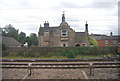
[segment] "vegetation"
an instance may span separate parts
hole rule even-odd
[[[49,56],[42,56],[40,55],[36,57],[32,57],[28,56],[30,57],[17,56],[6,56],[1,58],[4,59],[71,59],[73,58],[68,58],[64,56],[56,56],[58,55],[54,56],[55,55],[51,56],[53,55]],[[104,56],[100,55],[96,55],[98,56],[90,55],[80,55],[75,58],[74,59],[87,58],[100,58]]]
[[[4,28],[4,30],[2,30],[2,36],[8,37],[12,37],[18,41],[22,44],[22,46],[27,42],[30,47],[33,46],[37,46],[38,45],[38,41],[37,43],[38,39],[38,38],[36,34],[35,33],[31,33],[29,37],[28,35],[26,38],[26,34],[24,32],[20,32],[19,34],[19,30],[14,28],[10,23],[8,26],[7,24]]]
[[[100,58],[104,56],[105,55],[107,55],[107,57],[109,53],[109,56],[116,56],[117,55],[116,51],[116,47],[82,47],[66,48],[41,48],[35,47],[31,47],[29,48],[10,48],[7,50],[3,51],[3,58],[6,57],[16,57],[31,58],[58,58],[56,59],[60,58],[58,59],[63,58],[70,58],[68,59],[75,58],[98,58],[98,57]]]
[[[26,43],[27,41],[29,46],[33,46],[33,47],[38,45],[38,38],[36,34],[35,33],[31,33],[30,36],[26,37]]]
[[[68,59],[75,58],[98,58],[104,55],[110,54],[108,55],[110,56],[114,56],[113,54],[117,53],[116,52],[116,47],[98,47],[98,43],[97,42],[94,38],[93,36],[90,36],[89,42],[91,42],[89,43],[95,47],[76,47],[60,48],[53,48],[45,47],[47,48],[42,48],[42,51],[41,49],[36,47],[38,44],[38,38],[36,34],[35,33],[31,33],[30,36],[25,36],[27,35],[23,32],[20,32],[19,34],[19,30],[15,29],[10,23],[8,26],[7,24],[2,32],[2,35],[8,37],[12,37],[19,41],[23,46],[26,42],[27,42],[30,48],[13,48],[13,51],[12,48],[7,49],[9,50],[5,50],[1,53],[3,53],[2,57],[5,58],[49,58],[53,59],[51,58],[58,59],[63,59],[70,58]],[[4,45],[2,49],[6,49],[4,47]],[[87,39],[87,36],[84,38]]]
[[[62,54],[68,58],[75,58],[76,56],[74,51],[72,50],[67,50]]]
[[[19,38],[18,34],[18,30],[14,28],[11,24],[7,25],[6,25],[4,29],[4,31],[2,31],[2,34],[3,36],[12,37],[17,40],[18,40],[18,36]]]
[[[26,40],[26,34],[23,32],[22,31],[19,35],[19,41],[22,45],[23,46],[25,44]]]
[[[90,41],[89,39],[90,44],[96,47],[98,47],[98,43],[94,38],[93,36],[90,36]]]

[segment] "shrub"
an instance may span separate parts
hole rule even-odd
[[[35,53],[35,57],[40,57],[42,56],[38,53]]]
[[[26,57],[36,57],[34,56],[36,55],[31,52],[27,52],[23,55]]]
[[[66,56],[68,58],[75,58],[76,56],[74,51],[72,50],[68,50],[64,52],[64,56]]]

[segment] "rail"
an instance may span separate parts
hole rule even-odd
[[[31,63],[33,65],[90,65],[90,63]],[[92,63],[92,65],[120,65],[120,63],[118,62],[110,62],[106,63]],[[1,63],[1,65],[28,65],[29,63]]]
[[[5,62],[72,62],[85,61],[111,61],[118,60],[119,61],[120,60],[119,57],[114,57],[116,58],[104,58],[90,59],[84,59],[86,58],[80,59],[0,59],[0,61]]]
[[[88,68],[89,70],[90,77],[92,75],[93,75],[92,69],[93,70],[95,68],[120,68],[120,63],[116,61],[113,60],[119,60],[117,59],[106,59],[108,60],[104,59],[58,59],[60,60],[56,59],[48,59],[50,60],[44,59],[27,59],[29,60],[23,59],[2,59],[2,63],[1,64],[3,69],[17,69],[15,68],[23,69],[27,69],[29,73],[30,77],[31,75],[32,69],[73,69]],[[82,63],[81,61],[89,61],[89,63],[84,63],[86,62]],[[106,61],[104,62],[96,62],[98,61]],[[108,62],[112,60],[114,62]],[[73,62],[78,62],[76,63],[71,63]],[[78,63],[79,60],[81,63]],[[25,62],[27,63],[22,63]],[[42,63],[43,62],[45,63]],[[50,63],[51,62],[53,63]]]

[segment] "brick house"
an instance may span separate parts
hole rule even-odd
[[[104,35],[97,35],[93,34],[95,39],[96,41],[97,39],[98,44],[100,47],[113,46],[118,46],[120,43],[120,36],[119,35],[115,36],[112,34],[112,33],[111,31],[110,36]]]
[[[63,12],[62,17],[62,21],[59,26],[55,27],[51,27],[50,28],[49,23],[48,21],[44,23],[44,27],[41,27],[41,24],[38,32],[38,46],[41,47],[68,47],[83,46],[87,46],[89,45],[88,38],[89,37],[88,30],[88,25],[86,21],[85,28],[85,32],[75,32],[65,20],[65,15]]]

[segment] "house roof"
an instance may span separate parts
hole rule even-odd
[[[53,35],[53,31],[54,33],[58,27],[40,27],[38,35],[39,33],[40,36],[43,35],[44,32],[46,31],[50,31],[50,35]]]
[[[85,32],[75,32],[75,42],[83,42],[85,39]]]
[[[120,39],[120,36],[94,36],[95,40],[116,40]]]
[[[11,37],[2,37],[2,42],[5,46],[10,47],[17,47],[21,46],[21,42],[20,44],[18,41]]]
[[[67,22],[66,23],[65,21],[61,23],[60,26],[69,26]]]
[[[106,36],[108,35],[102,34],[90,34],[93,36]]]

